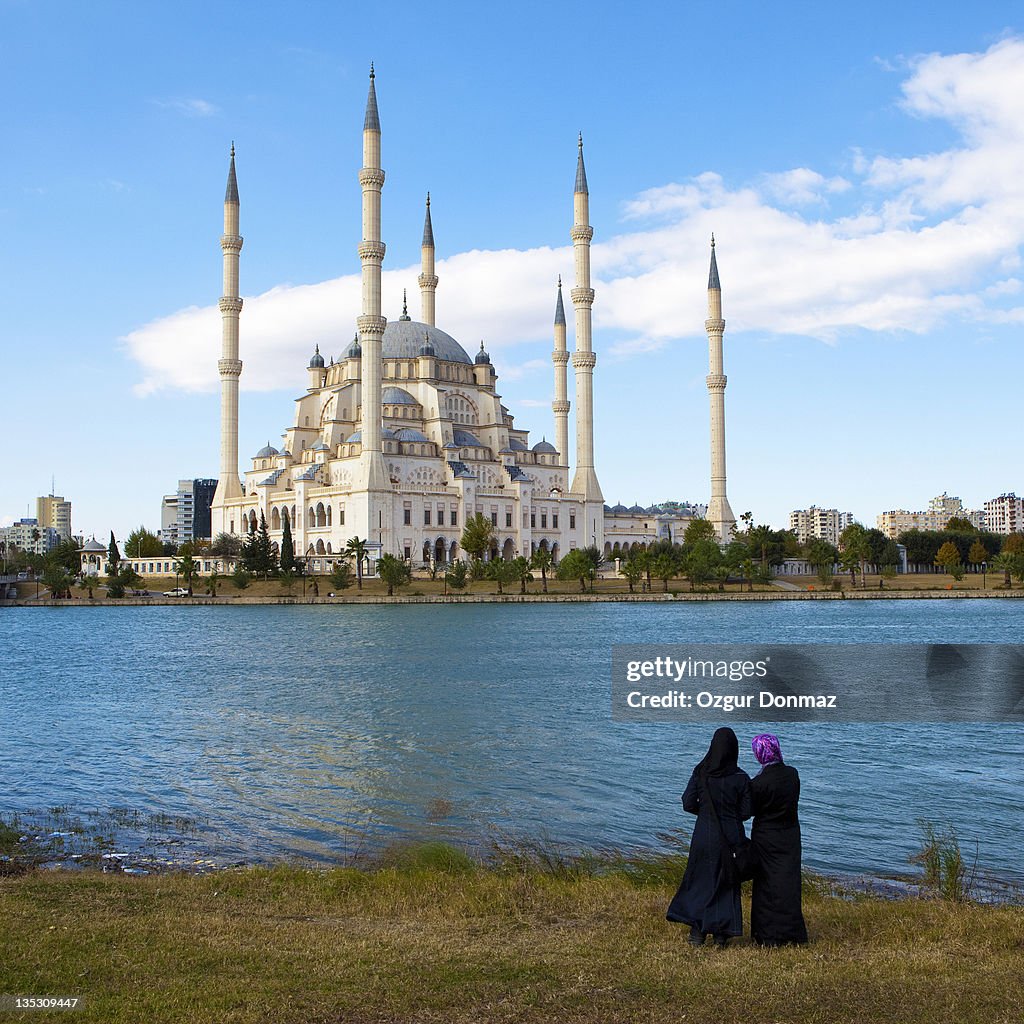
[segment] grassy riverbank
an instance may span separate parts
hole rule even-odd
[[[1018,1020],[1024,998],[1022,908],[832,895],[820,882],[807,885],[804,909],[812,941],[806,948],[761,950],[741,940],[725,951],[688,948],[685,929],[668,924],[662,916],[682,867],[679,857],[595,864],[510,858],[486,869],[447,847],[410,848],[370,869],[347,868],[319,871],[283,866],[197,876],[181,874],[141,877],[96,873],[33,872],[0,880],[0,994],[81,996],[76,1022],[358,1022],[411,1021],[566,1022],[643,1021],[922,1022],[979,1022],[1003,1024]]]

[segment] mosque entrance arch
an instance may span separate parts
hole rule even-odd
[[[512,539],[508,538],[504,543],[502,550],[502,558],[507,561],[512,560],[515,556],[515,547]]]
[[[446,561],[446,543],[444,538],[439,537],[436,541],[434,547],[434,560],[436,564],[444,564]]]

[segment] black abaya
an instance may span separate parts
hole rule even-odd
[[[753,941],[768,945],[807,942],[807,933],[801,909],[801,834],[797,812],[800,784],[796,769],[779,762],[765,766],[751,782],[754,819],[750,834],[758,864],[753,880],[751,914],[751,936]]]
[[[682,798],[684,810],[697,816],[683,879],[666,915],[669,921],[685,923],[717,938],[742,935],[742,914],[739,885],[725,877],[723,859],[731,854],[724,849],[721,832],[701,791],[713,799],[724,831],[732,844],[736,845],[744,834],[742,822],[751,816],[750,778],[736,766],[733,756],[733,767],[726,767],[704,777],[699,786],[700,766],[694,770]]]

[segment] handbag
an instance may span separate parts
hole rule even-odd
[[[705,778],[699,775],[699,780],[706,793],[712,816],[720,832],[723,844],[723,866],[726,877],[733,885],[753,878],[757,868],[757,859],[756,852],[750,839],[741,833],[741,838],[738,844],[731,843],[725,832]]]

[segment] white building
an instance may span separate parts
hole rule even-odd
[[[42,525],[37,518],[24,518],[7,527],[0,529],[0,543],[5,544],[7,552],[14,548],[24,552],[44,556],[60,544],[62,537],[54,527]]]
[[[559,279],[553,328],[554,444],[543,439],[535,444],[500,399],[497,373],[482,341],[474,356],[435,323],[437,277],[429,193],[421,246],[421,320],[412,320],[406,302],[398,319],[386,321],[381,306],[381,269],[386,247],[381,238],[381,129],[372,69],[363,131],[362,204],[362,311],[352,343],[327,358],[317,349],[308,363],[308,389],[296,399],[294,420],[277,443],[263,446],[240,477],[238,470],[239,315],[240,206],[233,148],[224,206],[221,387],[221,470],[212,512],[212,533],[243,534],[265,517],[273,542],[279,545],[287,516],[296,554],[309,557],[323,571],[353,535],[366,539],[377,552],[391,553],[412,561],[444,563],[458,557],[462,528],[475,513],[489,518],[495,529],[491,556],[509,558],[546,548],[556,560],[567,550],[594,545],[607,551],[649,541],[659,536],[656,516],[648,510],[617,512],[606,507],[595,469],[592,380],[596,362],[592,341],[589,188],[579,139],[573,202],[575,349],[571,355],[576,387],[575,469],[570,469],[569,453],[566,321]],[[731,525],[726,495],[721,293],[713,251],[709,282],[710,400],[712,415],[712,482],[717,528]]]
[[[161,507],[161,538],[177,545],[196,539],[211,539],[211,506],[218,481],[213,479],[183,479],[178,481],[176,493],[163,496]]]
[[[984,508],[987,521],[987,528],[996,534],[1008,534],[1016,532],[1024,532],[1024,499],[1012,492],[1003,494],[984,503]]]
[[[844,529],[854,522],[853,514],[849,512],[841,512],[836,509],[825,509],[812,506],[807,509],[791,511],[789,518],[789,529],[795,533],[800,543],[805,545],[811,538],[819,538],[835,546],[839,545],[839,538]]]
[[[893,539],[908,530],[933,531],[945,530],[950,518],[962,518],[978,529],[983,530],[988,528],[985,510],[964,510],[961,498],[949,495],[944,493],[931,499],[927,510],[915,512],[903,510],[894,510],[878,514],[876,521],[877,528]]]

